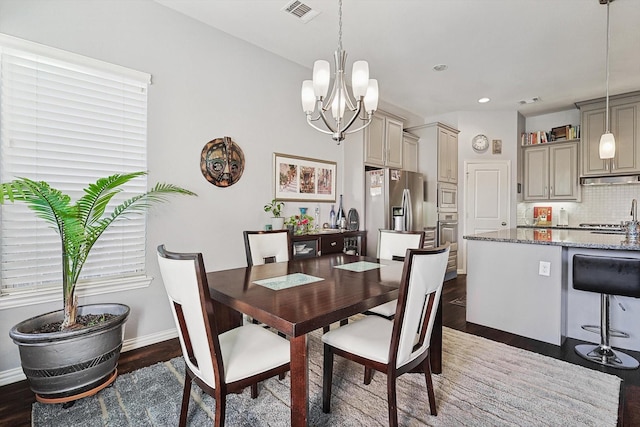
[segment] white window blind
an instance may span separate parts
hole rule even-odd
[[[71,196],[73,203],[83,194],[82,189],[99,178],[113,174],[146,170],[147,86],[150,76],[98,61],[34,44],[32,49],[17,49],[0,36],[0,179],[4,182],[20,177],[46,181],[52,186]],[[0,295],[30,289],[61,288],[61,246],[58,234],[23,204],[6,202],[0,209]],[[96,243],[81,274],[81,281],[96,282],[145,273],[145,216],[132,214],[128,219],[116,221]],[[129,184],[111,203],[111,207],[148,188],[144,177]]]

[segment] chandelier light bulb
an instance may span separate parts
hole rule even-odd
[[[315,107],[316,99],[314,91],[313,82],[312,80],[304,80],[302,86],[301,94],[302,106],[303,110],[306,114],[310,114],[314,111]]]
[[[365,111],[372,114],[376,110],[377,110],[379,94],[378,89],[378,83],[376,79],[370,79],[364,100]]]
[[[369,79],[369,67],[367,61],[362,60],[354,62],[352,70],[352,85],[354,97],[357,99],[361,97],[365,96],[368,87]]]
[[[327,94],[330,82],[330,65],[328,61],[324,60],[318,60],[314,62],[313,73],[313,86],[316,97],[320,97],[324,98]]]
[[[341,90],[336,93],[336,95],[333,100],[331,108],[333,118],[337,121],[341,121],[344,116],[345,108],[346,104],[345,93]]]

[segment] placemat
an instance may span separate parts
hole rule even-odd
[[[382,264],[365,261],[359,261],[357,262],[351,263],[334,266],[337,268],[348,270],[356,272],[362,272],[370,270],[379,268],[385,266]]]
[[[253,283],[263,286],[273,290],[280,290],[324,280],[325,279],[301,273],[296,273],[288,275],[254,281]]]

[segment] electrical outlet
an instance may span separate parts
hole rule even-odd
[[[539,266],[539,275],[544,276],[550,276],[550,271],[551,263],[549,262],[544,261],[540,261]]]

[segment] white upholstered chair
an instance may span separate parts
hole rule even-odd
[[[274,230],[270,231],[243,231],[244,237],[246,257],[248,266],[259,265],[267,263],[289,261],[292,257],[292,244],[290,235],[288,230]]]
[[[377,258],[389,260],[404,260],[407,249],[413,249],[422,248],[424,241],[424,231],[404,231],[384,230],[380,229],[378,235]],[[368,310],[368,314],[374,314],[388,318],[392,317],[396,311],[397,300],[394,300]]]
[[[179,424],[184,427],[186,424],[192,380],[196,382],[200,388],[215,398],[215,426],[223,426],[225,419],[226,397],[228,393],[239,392],[250,385],[252,398],[257,397],[257,383],[277,375],[283,375],[290,369],[290,347],[288,341],[256,325],[250,324],[238,327],[219,334],[214,315],[203,259],[201,253],[185,254],[168,252],[162,245],[157,248],[159,266],[179,335],[179,339],[186,367],[186,371]]]
[[[333,361],[335,354],[364,365],[367,370],[376,370],[387,374],[388,407],[389,426],[398,426],[396,390],[396,378],[403,374],[421,365],[425,376],[431,415],[437,415],[431,372],[429,350],[431,335],[441,294],[448,257],[449,246],[432,249],[411,249],[407,251],[400,288],[396,314],[392,320],[377,316],[368,316],[326,333],[321,337],[324,344],[323,393],[323,412],[330,413]]]

